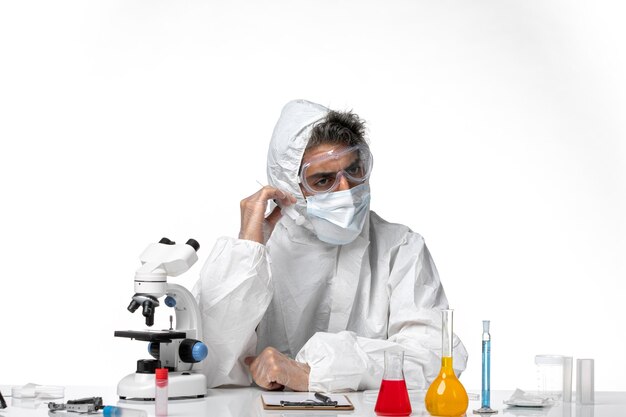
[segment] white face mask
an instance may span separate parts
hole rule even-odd
[[[361,232],[369,210],[370,194],[369,184],[365,183],[347,190],[314,195],[306,197],[307,205],[307,216],[311,223],[317,236],[320,240],[331,244],[342,245],[352,242]]]

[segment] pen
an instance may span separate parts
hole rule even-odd
[[[327,403],[331,401],[330,397],[327,396],[319,392],[315,392],[314,396],[318,399],[325,403]]]

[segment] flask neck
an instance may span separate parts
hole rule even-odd
[[[404,380],[403,365],[404,356],[404,352],[402,351],[399,352],[385,351],[384,356],[384,360],[385,366],[383,378],[385,380]]]
[[[443,370],[449,371],[453,371],[453,358],[444,356],[443,358],[442,356],[441,366]]]
[[[449,309],[443,309],[442,312],[442,358],[449,357],[451,360],[452,356],[453,344],[453,310]]]

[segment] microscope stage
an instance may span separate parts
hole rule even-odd
[[[142,331],[138,331],[128,330],[126,331],[115,331],[114,334],[115,337],[120,337],[129,338],[142,341],[150,342],[167,343],[171,343],[173,339],[185,339],[187,336],[185,332],[166,330]]]

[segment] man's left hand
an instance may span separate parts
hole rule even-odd
[[[266,347],[257,357],[247,357],[244,362],[249,366],[250,372],[255,383],[261,387],[270,390],[279,390],[287,387],[295,391],[308,391],[308,387],[310,368],[307,364],[295,361],[283,354],[273,347]]]

